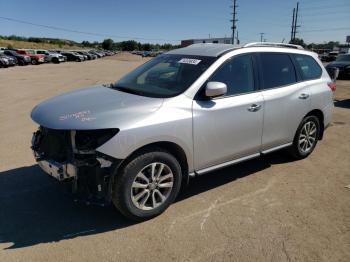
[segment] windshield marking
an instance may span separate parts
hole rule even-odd
[[[178,60],[178,63],[189,64],[193,65],[197,65],[202,61],[198,59],[182,58],[179,62]]]

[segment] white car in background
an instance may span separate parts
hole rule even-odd
[[[35,54],[39,54],[44,55],[45,59],[45,62],[51,62],[56,63],[65,62],[66,60],[64,56],[58,53],[50,52],[46,50],[32,50]]]

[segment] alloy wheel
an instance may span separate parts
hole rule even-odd
[[[298,145],[301,152],[305,154],[311,151],[315,144],[317,139],[317,128],[316,124],[312,121],[309,121],[305,123],[301,130],[299,137]]]
[[[163,204],[168,198],[173,188],[174,176],[172,171],[169,166],[163,163],[159,162],[154,162],[144,167],[136,176],[132,184],[131,189],[131,198],[134,205],[138,208],[142,210],[151,210],[156,208]]]

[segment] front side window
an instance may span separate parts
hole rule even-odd
[[[296,62],[296,66],[299,67],[302,77],[303,80],[308,80],[317,79],[321,77],[322,71],[321,67],[318,64],[311,56],[305,55],[295,54],[294,57]]]
[[[227,86],[227,96],[248,93],[254,91],[254,78],[252,62],[252,54],[247,54],[245,55],[241,55],[234,57],[227,61],[210,77],[209,81],[224,82]]]
[[[214,57],[179,55],[166,55],[166,54],[157,57],[142,65],[115,83],[110,87],[122,91],[144,96],[165,98],[166,97],[172,97],[182,93],[193,84],[196,79],[215,61],[216,57]]]
[[[260,56],[260,70],[262,74],[263,82],[263,89],[268,89],[275,88],[295,83],[296,81],[296,75],[294,67],[292,62],[288,54],[278,53],[260,53],[259,58]]]

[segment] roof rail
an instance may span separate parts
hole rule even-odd
[[[304,50],[304,48],[302,46],[298,45],[282,43],[266,42],[252,42],[254,43],[249,43],[244,45],[243,47],[277,47],[290,48]]]

